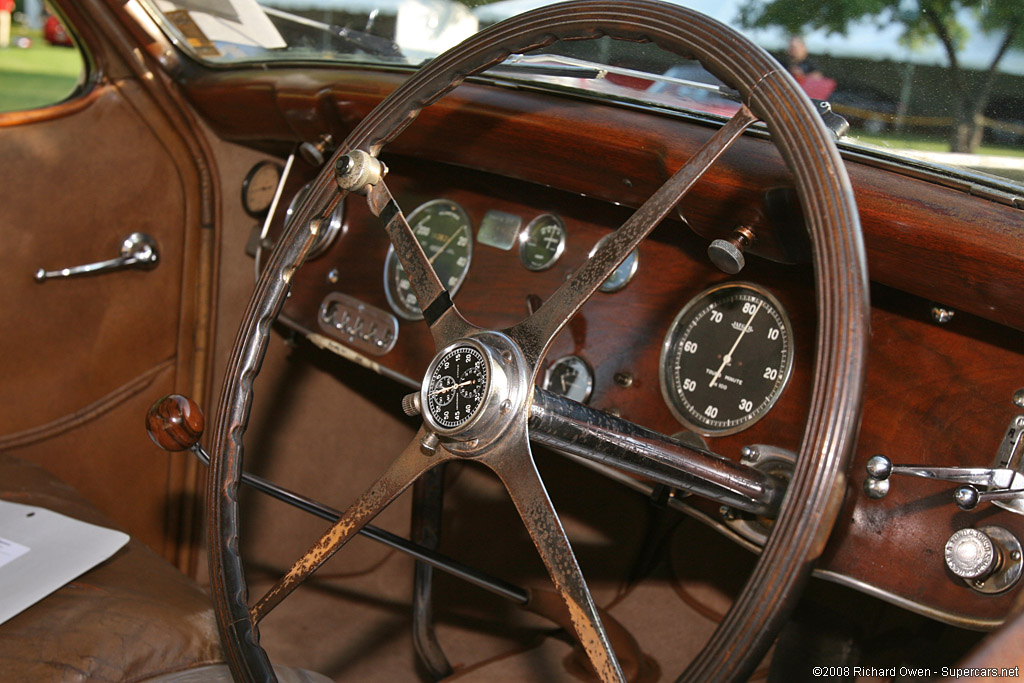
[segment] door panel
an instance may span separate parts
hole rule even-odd
[[[145,406],[173,388],[186,392],[192,352],[190,334],[196,307],[193,275],[198,228],[196,175],[178,137],[135,82],[97,85],[84,99],[53,108],[47,115],[0,114],[0,307],[5,317],[0,339],[0,449],[35,460],[76,486],[127,530],[173,560],[181,491],[172,490],[171,482],[182,479],[172,471],[183,466],[150,445],[143,431]],[[132,232],[146,232],[159,246],[159,263],[152,271],[132,270],[37,282],[33,276],[38,268],[53,270],[117,257],[122,240]]]

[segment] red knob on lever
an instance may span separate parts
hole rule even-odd
[[[188,450],[198,443],[204,430],[205,420],[201,410],[196,403],[189,398],[178,394],[172,394],[164,397],[155,402],[148,412],[146,418],[146,429],[154,443],[165,450],[174,452]]]

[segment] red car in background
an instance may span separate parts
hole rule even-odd
[[[65,46],[70,47],[74,45],[70,35],[60,21],[58,17],[54,15],[49,15],[44,23],[43,36],[47,43],[57,46]]]

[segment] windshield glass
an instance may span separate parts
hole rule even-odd
[[[711,16],[744,33],[787,66],[811,98],[827,100],[852,126],[844,142],[876,150],[886,150],[930,164],[973,169],[1024,184],[1024,28],[1017,0],[833,0],[673,0]],[[197,59],[219,65],[312,60],[415,67],[493,23],[547,3],[543,0],[474,1],[428,0],[150,0],[169,36]],[[539,54],[516,57],[488,73],[496,78],[528,80],[544,87],[582,91],[597,96],[713,115],[730,115],[738,106],[702,66],[646,45],[605,39],[552,45]]]

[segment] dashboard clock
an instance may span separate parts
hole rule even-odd
[[[489,381],[489,373],[487,361],[480,349],[468,344],[460,344],[438,357],[432,365],[425,392],[426,408],[430,418],[436,425],[444,430],[454,430],[463,426],[472,419],[482,404]]]
[[[682,424],[703,435],[727,435],[746,429],[765,416],[781,395],[790,375],[793,359],[793,333],[788,317],[778,300],[764,289],[750,283],[728,283],[708,289],[687,303],[672,323],[663,343],[660,367],[660,382],[663,395],[670,409]]]

